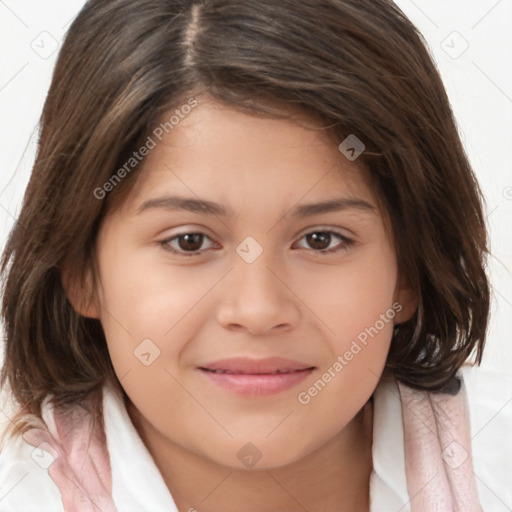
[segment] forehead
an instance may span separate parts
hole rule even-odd
[[[158,139],[153,136],[156,145],[145,158],[125,206],[125,211],[134,214],[148,198],[169,194],[200,198],[213,198],[223,205],[226,212],[249,210],[263,205],[268,209],[313,202],[319,199],[337,199],[341,194],[346,198],[359,199],[376,204],[368,183],[367,170],[360,162],[350,162],[339,150],[331,134],[319,129],[319,125],[310,118],[296,116],[292,119],[278,119],[252,115],[208,99],[198,98],[198,105]],[[164,121],[171,113],[161,116]]]

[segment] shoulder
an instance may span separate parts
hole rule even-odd
[[[480,367],[466,365],[459,371],[464,383],[467,407],[463,408],[469,413],[463,416],[468,422],[474,480],[479,500],[484,510],[509,510],[512,506],[512,432],[512,375]],[[420,425],[429,419],[422,416],[422,405],[427,405],[432,399],[438,404],[437,396],[409,390],[405,397],[415,403],[404,405],[400,391],[406,389],[403,385],[398,389],[394,377],[382,378],[375,393],[374,442],[374,466],[379,476],[387,486],[386,490],[392,489],[403,503],[409,502],[406,481],[403,413],[412,405],[414,409],[412,419],[417,420]],[[390,507],[379,508],[378,502],[381,497],[379,493],[379,500],[375,499],[375,510],[389,510]],[[419,433],[421,439],[428,430]]]
[[[59,490],[48,473],[47,467],[51,461],[50,454],[27,443],[20,434],[20,436],[6,438],[0,453],[0,511],[5,512],[56,512],[63,511],[62,500]]]
[[[483,367],[464,366],[462,372],[467,392],[470,416],[474,471],[476,478],[477,488],[483,504],[485,503],[489,510],[500,510],[512,507],[512,438],[510,434],[512,430],[512,375]]]

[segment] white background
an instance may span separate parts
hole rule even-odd
[[[512,0],[397,0],[397,3],[424,35],[440,71],[458,121],[462,139],[483,189],[487,203],[487,220],[491,236],[492,256],[489,269],[493,288],[492,316],[483,366],[512,374],[512,200],[512,167],[511,158],[512,136]],[[0,107],[1,111],[0,146],[0,249],[4,247],[6,237],[17,216],[34,158],[38,121],[48,88],[60,43],[70,23],[82,5],[84,0],[56,0],[43,2],[34,0],[0,0],[0,43],[3,50],[0,59]]]

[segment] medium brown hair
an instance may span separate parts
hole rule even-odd
[[[72,24],[63,43],[41,118],[38,151],[19,217],[10,234],[1,265],[5,280],[2,311],[6,332],[5,359],[0,385],[9,385],[22,413],[39,415],[42,400],[51,393],[55,404],[72,404],[97,395],[107,381],[120,388],[109,357],[104,333],[99,320],[80,316],[71,306],[61,281],[64,265],[80,274],[94,263],[95,240],[103,217],[128,194],[141,165],[135,168],[101,201],[94,194],[146,139],[163,115],[196,94],[206,93],[216,100],[254,114],[279,116],[268,105],[282,105],[283,112],[293,110],[321,121],[326,132],[338,144],[353,133],[367,146],[360,158],[367,167],[391,223],[400,273],[405,275],[420,301],[414,316],[395,331],[386,363],[400,381],[418,389],[438,390],[449,383],[462,364],[472,355],[481,363],[489,311],[489,287],[484,268],[487,245],[481,193],[461,143],[443,83],[419,32],[391,0],[108,0],[89,0]]]

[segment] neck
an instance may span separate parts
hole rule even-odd
[[[321,510],[325,512],[365,512],[369,510],[369,483],[372,470],[373,403],[371,399],[348,425],[326,443],[305,457],[285,466],[261,470],[241,470],[220,465],[167,439],[149,425],[131,403],[127,402],[127,410],[135,426],[159,469],[180,512],[233,512],[241,510],[245,512],[301,512],[305,510]]]

